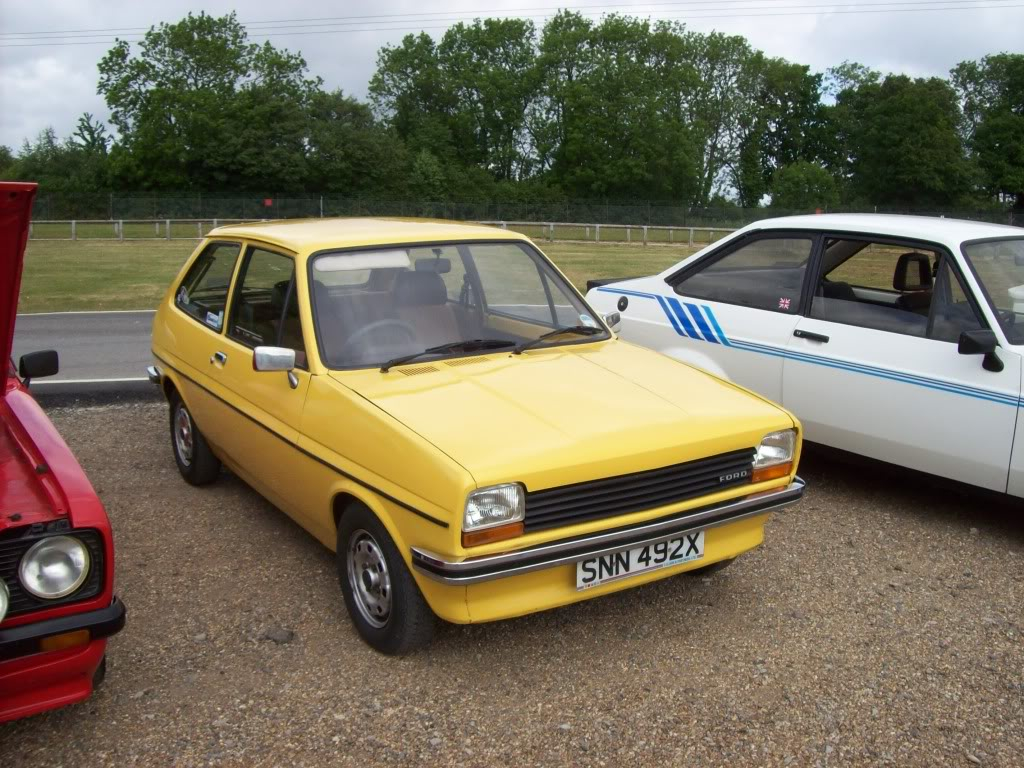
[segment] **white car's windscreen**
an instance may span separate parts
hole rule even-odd
[[[1007,338],[1012,344],[1024,344],[1024,237],[966,243],[962,249],[975,275],[981,284]]]

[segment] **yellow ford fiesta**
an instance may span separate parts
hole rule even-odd
[[[523,615],[729,561],[761,543],[768,510],[799,500],[804,485],[796,475],[801,429],[791,414],[745,390],[614,336],[618,316],[598,317],[560,272],[522,235],[486,227],[417,220],[325,219],[226,226],[213,231],[190,258],[160,304],[154,323],[152,379],[168,397],[173,454],[184,480],[197,485],[213,482],[224,464],[336,553],[341,590],[354,626],[369,644],[384,653],[405,653],[429,641],[436,617],[455,623],[481,622]]]

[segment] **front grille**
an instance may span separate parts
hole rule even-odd
[[[709,494],[726,488],[749,483],[755,451],[749,448],[661,468],[526,493],[525,530],[529,532],[652,509]]]
[[[7,531],[0,540],[0,577],[5,583],[11,596],[7,617],[91,598],[100,593],[103,587],[105,565],[103,543],[99,532],[92,529],[47,531],[41,524],[27,528]],[[90,573],[80,588],[73,593],[63,598],[48,600],[39,599],[23,589],[17,572],[22,558],[29,548],[39,540],[55,534],[71,535],[81,540],[90,551]]]

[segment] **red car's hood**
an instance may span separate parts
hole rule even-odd
[[[11,353],[25,246],[27,241],[31,209],[37,187],[35,183],[17,182],[0,182],[0,393],[5,392],[10,368],[9,361]]]

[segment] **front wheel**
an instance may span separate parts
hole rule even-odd
[[[363,640],[379,652],[391,655],[404,655],[428,645],[434,632],[435,618],[385,528],[369,509],[362,505],[355,505],[343,514],[338,528],[336,560],[339,579],[347,609],[352,621]]]
[[[172,448],[177,466],[181,475],[188,483],[198,486],[213,482],[219,475],[221,464],[211,450],[203,435],[197,428],[190,412],[180,397],[175,396],[170,402],[170,428]]]

